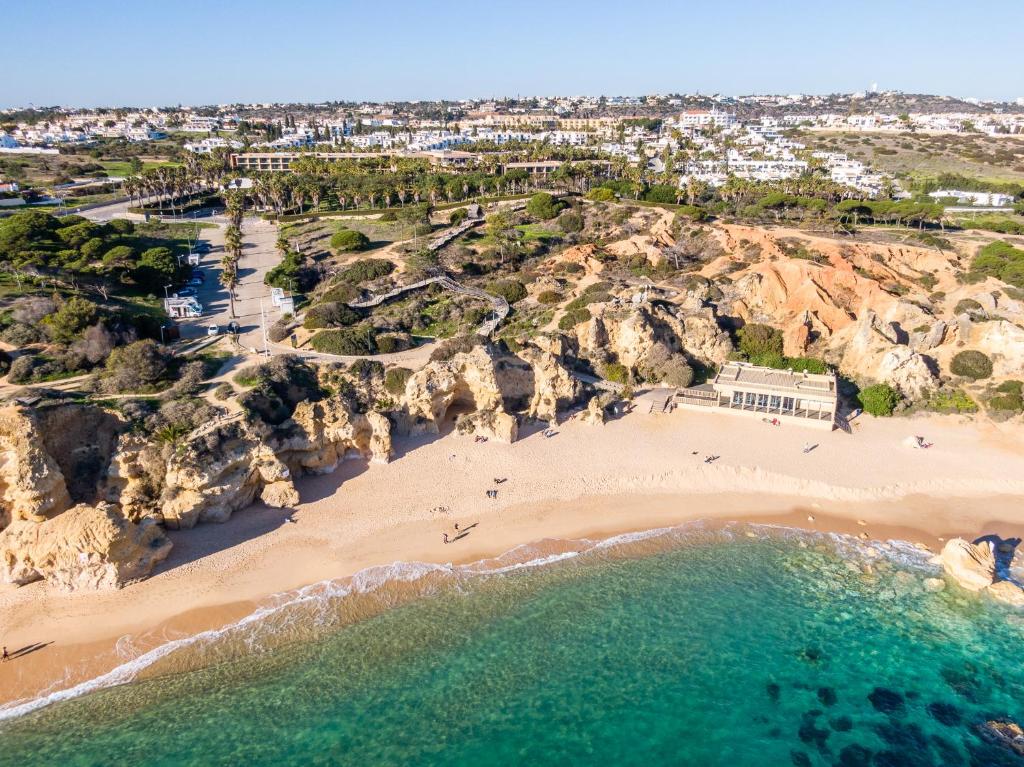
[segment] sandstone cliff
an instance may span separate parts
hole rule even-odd
[[[155,565],[168,555],[172,544],[152,519],[136,524],[126,519],[115,506],[108,504],[93,506],[79,504],[48,520],[41,522],[22,520],[11,523],[0,535],[0,579],[6,582],[24,584],[41,579],[58,588],[66,591],[118,588],[131,581],[149,575]]]

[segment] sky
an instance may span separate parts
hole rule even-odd
[[[1009,100],[1024,96],[1024,73],[1018,60],[1024,15],[1023,0],[860,0],[856,2],[746,0],[631,2],[624,0],[461,0],[173,0],[164,3],[151,0],[32,0],[9,3],[3,12],[5,74],[0,79],[0,107],[47,106],[153,106],[341,100],[426,100],[538,95],[635,95],[655,93],[828,93],[867,90],[874,82],[883,90]]]

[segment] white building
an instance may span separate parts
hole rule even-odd
[[[681,113],[678,120],[680,128],[701,128],[711,126],[722,128],[729,128],[737,124],[736,114],[713,109],[709,110],[688,110]]]
[[[680,407],[692,410],[735,414],[832,430],[838,403],[837,380],[835,374],[820,374],[802,373],[757,366],[742,362],[727,362],[711,382],[698,386],[685,388],[677,391],[676,402]]]
[[[215,149],[222,148],[229,148],[235,150],[243,148],[242,142],[232,140],[232,142],[220,137],[208,137],[196,142],[190,142],[183,145],[184,150],[197,154],[211,154]]]
[[[1015,196],[1008,194],[985,192],[975,192],[956,190],[938,190],[928,195],[936,200],[952,198],[962,205],[973,205],[985,207],[1002,207],[1011,206],[1015,200]]]

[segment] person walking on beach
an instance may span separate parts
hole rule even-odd
[[[448,544],[450,543],[448,534],[445,532],[442,533],[443,538],[443,542],[444,544]]]
[[[9,654],[6,646],[3,646],[2,657],[2,662],[6,662],[10,659],[10,655]]]

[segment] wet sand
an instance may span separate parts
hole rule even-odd
[[[950,417],[866,420],[851,434],[769,426],[754,420],[712,414],[682,413],[651,415],[637,412],[599,428],[570,420],[550,439],[533,430],[512,446],[451,435],[397,442],[395,460],[385,466],[348,461],[331,474],[299,480],[302,503],[292,511],[256,506],[238,513],[228,523],[172,533],[176,549],[154,577],[116,592],[65,595],[40,584],[0,589],[1,638],[10,651],[42,643],[43,647],[0,666],[0,703],[30,698],[95,677],[162,643],[236,621],[279,593],[319,581],[347,576],[371,566],[401,562],[465,563],[493,557],[524,543],[547,539],[599,538],[702,519],[715,523],[746,520],[884,539],[908,539],[938,552],[945,538],[985,534],[1019,535],[1024,526],[1024,439],[1019,426],[981,425]],[[901,443],[911,433],[935,443],[930,450],[911,450]],[[443,545],[442,532],[455,537],[454,523],[478,525],[453,544]],[[819,444],[811,453],[801,452],[807,441]],[[488,489],[498,489],[498,499],[487,498]]]

